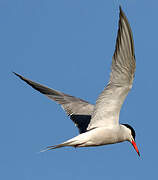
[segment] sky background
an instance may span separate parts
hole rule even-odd
[[[32,180],[63,179],[75,180],[84,179],[92,180],[99,179],[126,179],[130,180],[137,179],[156,179],[158,175],[157,171],[158,155],[158,119],[157,114],[158,110],[158,58],[157,54],[158,50],[158,0],[111,0],[107,1],[103,0],[39,0],[0,0],[0,80],[1,84],[0,105],[0,167],[1,171],[0,175],[0,179]],[[74,149],[75,148],[63,148],[43,153],[37,153],[43,148],[49,145],[54,145],[73,137],[78,134],[77,129],[65,114],[61,107],[27,85],[12,74],[12,70],[28,78],[53,88],[74,96],[79,97],[88,101],[94,103],[109,79],[110,67],[115,45],[118,27],[119,9],[119,5],[121,5],[130,23],[133,33],[135,46],[136,64],[136,72],[133,87],[126,100],[122,108],[120,116],[120,122],[132,125],[136,131],[136,141],[141,155],[140,159],[130,143],[126,142],[118,144],[99,147]]]

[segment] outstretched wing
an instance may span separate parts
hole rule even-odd
[[[115,125],[119,123],[119,115],[121,107],[130,89],[131,89],[134,77],[135,67],[136,67],[135,63],[134,44],[132,36],[132,32],[129,24],[127,19],[120,6],[119,26],[117,38],[116,43],[115,51],[113,56],[111,70],[110,79],[108,84],[100,95],[96,102],[96,106],[95,106],[93,115],[89,125],[88,128],[89,129],[96,127],[104,126]]]
[[[82,100],[82,99],[71,96],[58,91],[54,90],[42,85],[25,78],[22,76],[14,72],[14,74],[24,81],[32,87],[41,93],[45,95],[49,98],[55,101],[63,107],[63,108],[66,112],[69,117],[70,115],[70,118],[76,125],[79,129],[80,134],[81,133],[85,132],[90,121],[92,112],[93,112],[94,106],[86,101]]]

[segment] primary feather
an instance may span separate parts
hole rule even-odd
[[[134,46],[131,28],[125,15],[120,6],[120,11],[119,26],[116,43],[115,51],[112,60],[110,79],[108,84],[98,98],[96,102],[96,105],[94,109],[94,113],[92,114],[92,118],[88,127],[88,129],[90,129],[96,127],[106,126],[119,124],[119,115],[121,107],[130,89],[131,89],[134,77],[135,67],[136,67],[135,63]]]
[[[26,78],[14,72],[13,73],[32,87],[41,93],[45,95],[49,98],[55,101],[63,107],[63,108],[66,112],[69,117],[70,115],[70,118],[75,124],[78,128],[80,133],[86,132],[86,130],[90,121],[92,112],[93,112],[94,106],[86,101],[79,98],[74,97],[56,90],[52,89],[49,88]]]

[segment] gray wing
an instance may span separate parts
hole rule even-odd
[[[113,56],[111,70],[110,79],[108,84],[98,98],[96,102],[96,105],[94,109],[94,113],[92,114],[92,118],[88,127],[88,129],[90,129],[96,127],[104,126],[115,125],[119,123],[119,115],[121,107],[130,89],[131,89],[134,77],[135,67],[136,67],[135,63],[134,44],[132,36],[132,32],[129,24],[127,19],[120,6],[119,26],[116,43],[115,51]]]
[[[58,91],[54,90],[42,85],[25,78],[22,76],[14,72],[14,74],[24,81],[32,87],[41,93],[45,95],[49,98],[55,101],[63,107],[63,108],[66,112],[69,117],[70,115],[70,118],[76,125],[79,129],[80,134],[81,133],[85,132],[90,121],[91,117],[91,115],[94,109],[94,105],[91,104],[86,101],[82,100],[82,99],[71,96]]]

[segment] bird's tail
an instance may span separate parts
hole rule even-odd
[[[80,143],[75,140],[69,141],[71,140],[67,141],[57,145],[49,146],[39,152],[45,152],[46,151],[55,149],[67,146],[69,146],[78,147],[82,144]]]
[[[44,152],[50,150],[59,148],[67,146],[78,147],[85,147],[90,145],[91,144],[87,144],[87,140],[88,140],[86,135],[87,134],[84,133],[80,134],[77,136],[62,143],[57,145],[51,146],[49,146],[39,152]]]

